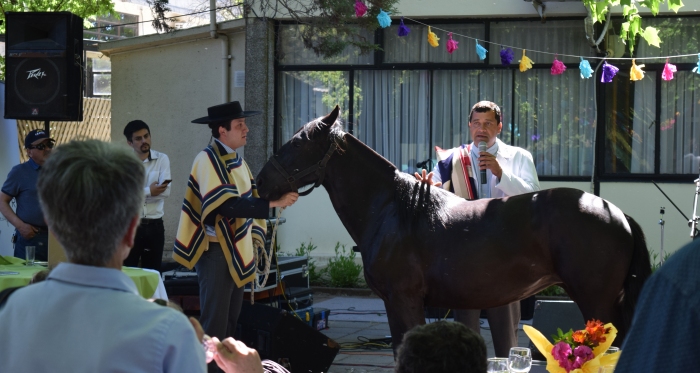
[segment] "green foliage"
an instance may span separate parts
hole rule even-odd
[[[379,26],[377,16],[381,9],[390,14],[395,13],[398,0],[376,0],[364,3],[368,6],[367,13],[358,19],[355,14],[354,1],[344,0],[311,0],[307,2],[278,2],[267,0],[252,0],[246,4],[246,11],[250,12],[252,16],[264,18],[272,14],[286,14],[297,23],[305,27],[300,28],[302,41],[306,47],[312,50],[319,56],[328,58],[340,55],[348,45],[357,47],[361,53],[367,53],[379,49],[378,45],[374,43],[373,33]]]
[[[652,274],[661,267],[662,263],[662,262],[659,257],[659,254],[655,252],[652,252],[648,255],[650,255],[650,260],[651,264]],[[664,262],[673,254],[668,252],[664,254],[663,261]]]
[[[541,291],[538,295],[547,296],[566,296],[568,295],[564,289],[557,285],[553,285]]]
[[[326,269],[330,278],[330,285],[333,287],[358,287],[360,280],[360,275],[362,272],[362,265],[355,263],[356,253],[351,250],[347,254],[345,246],[337,243],[335,247],[335,258],[331,258]]]
[[[8,0],[0,0],[0,30],[0,34],[4,34],[6,25],[5,20],[5,12],[51,12],[68,11],[84,19],[86,23],[86,27],[89,27],[88,19],[97,16],[101,16],[116,15],[113,4],[111,0]],[[5,57],[0,55],[0,80],[5,81]]]
[[[311,241],[307,244],[305,243],[301,243],[300,247],[296,248],[295,253],[296,256],[306,256],[308,260],[308,264],[307,266],[309,273],[309,280],[310,284],[318,284],[322,283],[322,276],[325,271],[317,268],[315,261],[311,258],[310,253],[318,248]]]
[[[606,0],[602,1],[592,0],[583,0],[584,5],[590,9],[594,22],[604,22],[611,6],[616,6],[621,5],[623,10],[622,14],[625,19],[621,26],[620,37],[628,46],[631,53],[634,51],[634,46],[638,35],[645,39],[648,44],[659,47],[661,42],[656,28],[649,26],[643,29],[641,22],[642,18],[639,14],[638,5],[648,8],[654,17],[658,14],[661,4],[667,3],[668,9],[677,12],[683,5],[682,0],[645,0],[640,2],[629,0]]]

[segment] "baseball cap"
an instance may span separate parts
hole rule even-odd
[[[24,143],[25,148],[29,148],[39,142],[46,139],[51,139],[49,140],[56,141],[49,137],[45,131],[41,130],[33,130],[29,132],[25,138]]]

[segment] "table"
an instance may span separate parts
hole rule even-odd
[[[141,296],[148,298],[154,297],[168,299],[160,276],[157,271],[146,270],[138,268],[125,267],[121,270],[130,277],[134,282]],[[29,266],[15,264],[13,265],[0,265],[0,291],[10,287],[24,286],[28,285],[33,275],[37,272],[47,268],[39,265]],[[11,274],[1,274],[4,272],[15,272]]]

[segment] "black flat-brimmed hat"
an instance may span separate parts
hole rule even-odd
[[[192,121],[192,123],[196,123],[207,124],[222,121],[254,116],[263,113],[260,111],[243,111],[239,102],[237,100],[232,102],[213,106],[208,108],[208,116],[199,118]]]

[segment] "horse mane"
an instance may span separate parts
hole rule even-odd
[[[447,219],[447,215],[445,209],[450,193],[438,187],[434,187],[418,181],[411,175],[401,172],[396,172],[394,177],[395,185],[395,198],[398,208],[400,226],[408,231],[415,231],[419,226],[424,221],[432,232],[438,225],[444,226]]]

